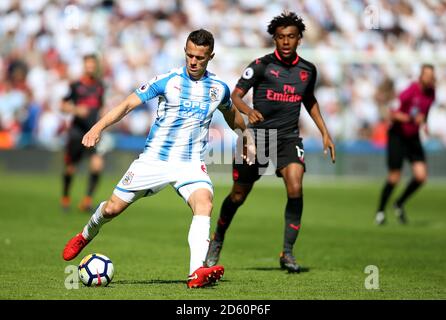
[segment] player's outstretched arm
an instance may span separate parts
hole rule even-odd
[[[305,106],[316,125],[321,133],[323,141],[324,154],[327,154],[329,149],[332,162],[335,163],[336,155],[335,150],[335,146],[329,134],[328,130],[322,117],[318,103],[314,95],[312,95],[304,101]]]
[[[99,141],[103,130],[122,119],[126,115],[142,103],[141,99],[134,93],[132,93],[123,101],[104,115],[84,136],[82,140],[82,144],[86,147],[94,147]]]

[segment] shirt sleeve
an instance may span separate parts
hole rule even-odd
[[[244,71],[241,77],[238,81],[236,87],[241,89],[245,92],[246,92],[257,83],[263,79],[265,70],[265,64],[260,60],[262,59],[257,59],[248,65],[248,66]]]
[[[315,102],[317,102],[318,101],[314,99],[314,93],[315,85],[317,77],[317,70],[315,66],[312,66],[311,73],[311,77],[309,81],[308,85],[305,90],[303,98],[303,104],[309,114]]]
[[[69,89],[68,93],[64,96],[63,101],[70,101],[75,102],[76,98],[76,92],[75,87],[76,87],[75,83],[71,83],[69,87]]]
[[[305,96],[310,95],[314,95],[315,83],[316,83],[317,75],[317,70],[315,66],[313,66],[311,72],[311,77],[308,85],[305,91]]]
[[[147,83],[143,84],[139,88],[135,90],[135,94],[141,99],[142,103],[144,103],[158,96],[163,95],[164,95],[165,91],[166,83],[165,79],[158,79],[158,75],[157,77],[155,77]]]
[[[230,110],[232,107],[232,101],[230,97],[230,91],[229,87],[225,84],[223,82],[224,92],[223,97],[219,106],[218,107],[219,110]]]
[[[99,95],[100,106],[98,107],[102,108],[104,105],[105,86],[104,83],[101,82],[100,84]]]

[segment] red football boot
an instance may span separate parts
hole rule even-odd
[[[84,238],[81,232],[71,239],[68,242],[65,247],[63,252],[63,256],[64,260],[69,261],[75,258],[89,242],[89,241]]]
[[[213,284],[219,280],[220,280],[224,273],[224,267],[219,265],[215,266],[209,267],[201,267],[196,270],[193,274],[189,276],[187,284],[188,288],[198,288]]]

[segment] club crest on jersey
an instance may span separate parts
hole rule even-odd
[[[307,81],[309,74],[307,71],[300,71],[300,78],[303,82]]]
[[[134,176],[134,173],[129,171],[130,172],[127,172],[122,181],[123,185],[129,185],[131,182]]]
[[[220,91],[218,87],[211,87],[209,92],[211,101],[213,101],[213,102],[218,100],[219,95]]]
[[[143,93],[147,91],[149,87],[149,85],[147,84],[146,84],[142,85],[142,86],[138,88],[139,93]]]

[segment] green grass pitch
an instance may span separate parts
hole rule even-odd
[[[104,227],[97,238],[72,262],[62,261],[61,253],[66,241],[83,227],[90,215],[73,210],[69,214],[62,213],[59,208],[60,178],[56,175],[0,174],[0,299],[236,299],[446,299],[446,249],[445,183],[428,183],[407,205],[409,226],[398,225],[389,209],[387,226],[378,227],[373,224],[374,211],[382,181],[356,182],[341,180],[313,181],[310,176],[306,176],[304,212],[301,232],[295,250],[298,260],[308,271],[298,274],[289,274],[279,269],[278,256],[281,249],[283,233],[283,214],[286,198],[281,180],[275,179],[274,184],[260,181],[245,204],[239,211],[228,232],[221,260],[226,269],[224,277],[216,286],[193,290],[187,289],[185,282],[188,273],[189,253],[187,234],[191,219],[190,210],[169,186],[155,197],[140,200],[115,220]],[[93,252],[103,253],[114,261],[115,277],[107,288],[89,288],[81,286],[70,290],[65,288],[66,266],[78,264],[82,257]],[[221,203],[231,186],[216,182],[212,230],[214,229]],[[104,176],[96,197],[96,201],[108,197],[119,177]],[[379,273],[379,289],[365,289],[367,275],[363,270],[369,265],[377,266]],[[86,176],[78,176],[74,183],[73,200],[76,204],[86,186]]]

